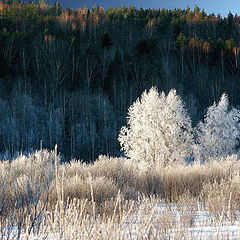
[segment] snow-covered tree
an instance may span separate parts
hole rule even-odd
[[[148,91],[143,92],[142,96],[133,103],[128,110],[127,126],[122,127],[118,139],[122,149],[125,153],[126,156],[137,161],[145,161],[151,164],[158,164],[164,166],[173,162],[183,162],[185,157],[191,154],[191,148],[193,143],[191,123],[190,119],[184,107],[184,105],[180,97],[176,94],[176,90],[171,90],[167,96],[163,92],[159,94],[157,88],[153,87]]]
[[[204,161],[211,157],[215,158],[218,157],[224,157],[231,154],[235,153],[238,143],[240,135],[240,127],[239,123],[240,117],[240,111],[234,108],[230,108],[229,103],[228,96],[225,94],[223,94],[219,102],[220,103],[215,103],[209,107],[205,116],[204,121],[199,123],[196,129],[196,132],[198,143],[195,147],[195,154],[197,159],[203,162]]]

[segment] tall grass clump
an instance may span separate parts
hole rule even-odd
[[[0,178],[1,182],[0,191],[0,196],[2,200],[2,213],[9,208],[9,210],[14,206],[16,201],[23,206],[30,202],[47,201],[47,206],[54,205],[59,198],[58,191],[65,194],[63,200],[76,198],[79,199],[91,199],[93,190],[96,203],[101,203],[117,196],[119,189],[124,199],[137,199],[139,194],[144,194],[149,196],[154,195],[173,202],[177,200],[180,195],[187,193],[194,197],[202,196],[201,194],[204,186],[208,184],[227,184],[233,187],[237,193],[240,170],[240,166],[236,155],[231,156],[219,159],[212,159],[204,164],[193,163],[188,165],[184,164],[175,164],[162,168],[155,168],[138,165],[134,161],[124,158],[113,158],[106,156],[100,156],[94,163],[86,164],[80,161],[73,160],[68,163],[61,163],[59,155],[57,158],[57,164],[55,164],[56,158],[54,151],[41,150],[27,156],[20,156],[10,161],[4,161],[0,162]],[[56,173],[57,177],[58,181],[56,181]]]
[[[177,163],[163,167],[142,164],[126,158],[114,158],[107,156],[100,156],[94,163],[88,164],[74,160],[62,163],[59,155],[54,151],[41,150],[27,156],[22,155],[10,161],[0,161],[0,220],[2,235],[9,236],[14,233],[17,238],[23,234],[42,236],[53,234],[55,239],[63,239],[63,236],[69,236],[69,239],[94,239],[97,235],[101,239],[105,239],[110,233],[112,239],[120,234],[124,238],[129,239],[135,236],[150,237],[163,236],[168,237],[173,228],[176,233],[172,239],[177,239],[188,236],[188,229],[194,226],[194,219],[200,205],[207,209],[218,222],[227,219],[232,222],[239,218],[238,214],[240,203],[240,166],[236,155],[215,159],[210,159],[203,164],[198,163],[184,164]],[[163,206],[159,212],[159,205]],[[125,228],[125,234],[121,233]]]

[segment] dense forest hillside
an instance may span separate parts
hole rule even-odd
[[[44,148],[53,148],[57,143],[60,151],[66,158],[78,158],[88,161],[94,160],[99,154],[120,155],[120,147],[117,139],[121,126],[125,124],[128,107],[139,97],[143,90],[148,89],[152,86],[157,86],[159,90],[167,92],[174,87],[187,104],[188,110],[195,125],[203,116],[207,107],[219,99],[224,91],[228,95],[232,104],[237,108],[240,102],[239,74],[240,70],[240,17],[231,13],[225,18],[213,14],[208,15],[196,6],[194,10],[186,9],[165,10],[143,9],[138,10],[134,7],[110,8],[106,10],[98,6],[91,9],[81,8],[76,10],[62,9],[59,3],[49,7],[43,3],[28,3],[5,1],[0,3],[0,84],[0,152],[12,155],[19,151],[30,151],[39,148],[41,139]]]

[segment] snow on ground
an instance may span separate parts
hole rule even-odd
[[[190,211],[189,210],[188,206],[182,206],[172,205],[158,204],[152,210],[152,214],[148,211],[146,219],[143,217],[139,218],[139,212],[131,216],[122,224],[114,224],[112,230],[115,234],[111,235],[112,239],[128,239],[135,240],[139,239],[138,234],[143,232],[145,230],[146,222],[151,220],[152,234],[158,237],[155,239],[183,239],[206,240],[216,239],[221,240],[240,240],[240,220],[235,220],[236,218],[231,219],[231,213],[225,214],[226,215],[220,214],[218,218],[211,215],[209,211],[205,210],[201,204],[198,204],[198,210]],[[47,235],[41,234],[35,236],[31,235],[27,240],[42,240],[44,239],[49,240],[62,239],[58,233],[48,233]],[[85,229],[85,232],[78,232],[78,237],[72,239],[88,239],[88,233],[91,238],[90,239],[94,239],[94,232],[90,233],[93,225],[89,223],[89,230],[87,225],[83,227],[78,226],[81,230]],[[100,239],[109,238],[109,232],[105,229],[108,229],[107,225],[99,222],[98,229],[101,233],[101,237]],[[1,238],[3,240],[12,240],[17,239],[17,228],[7,229],[12,231],[9,239],[3,234]],[[26,235],[22,234],[20,239],[26,239]],[[184,226],[184,221],[189,222]],[[239,213],[237,219],[239,219],[240,214]],[[76,226],[74,226],[75,230]]]
[[[195,213],[194,218],[194,226],[188,229],[190,239],[197,239],[201,240],[206,239],[221,239],[225,240],[227,239],[236,240],[234,239],[239,240],[240,238],[240,232],[239,234],[240,226],[240,222],[238,221],[234,221],[220,220],[216,221],[216,219],[212,217],[210,213],[208,211],[200,210]]]
[[[231,213],[229,211],[229,217],[223,216],[223,214],[219,214],[219,218],[218,219],[210,214],[210,212],[204,209],[204,207],[200,204],[198,204],[198,210],[194,212],[192,220],[192,226],[186,228],[185,232],[187,233],[187,239],[202,240],[216,239],[221,240],[240,240],[240,220],[230,220]],[[178,220],[175,229],[173,229],[169,235],[174,237],[177,232],[181,232],[183,230],[179,215],[181,215],[178,210],[176,206],[171,208],[171,214],[175,214]],[[158,209],[162,209],[164,206],[158,206]]]

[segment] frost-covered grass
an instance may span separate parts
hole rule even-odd
[[[235,155],[223,159],[212,159],[204,164],[180,165],[174,165],[163,168],[158,167],[152,168],[125,158],[113,158],[101,156],[92,164],[87,165],[78,161],[61,164],[58,156],[53,152],[42,150],[28,156],[21,156],[11,161],[0,162],[0,221],[1,239],[14,239],[31,237],[29,239],[170,239],[221,239],[239,239],[240,207],[240,165]]]
[[[43,213],[41,217],[42,221],[29,232],[29,221],[24,227],[19,239],[47,239],[51,240],[56,239],[147,239],[207,239],[239,239],[240,235],[240,217],[232,219],[230,215],[226,216],[222,213],[221,218],[217,218],[209,211],[208,207],[198,202],[186,200],[188,202],[173,204],[169,204],[161,203],[161,199],[146,198],[142,198],[137,201],[121,202],[119,195],[115,201],[115,209],[111,215],[106,218],[99,215],[98,216],[88,212],[86,208],[87,201],[81,201],[75,199],[64,204],[58,203],[52,211]],[[9,225],[2,228],[2,239],[17,239],[17,233],[18,231],[16,226]],[[117,214],[117,207],[119,210]]]

